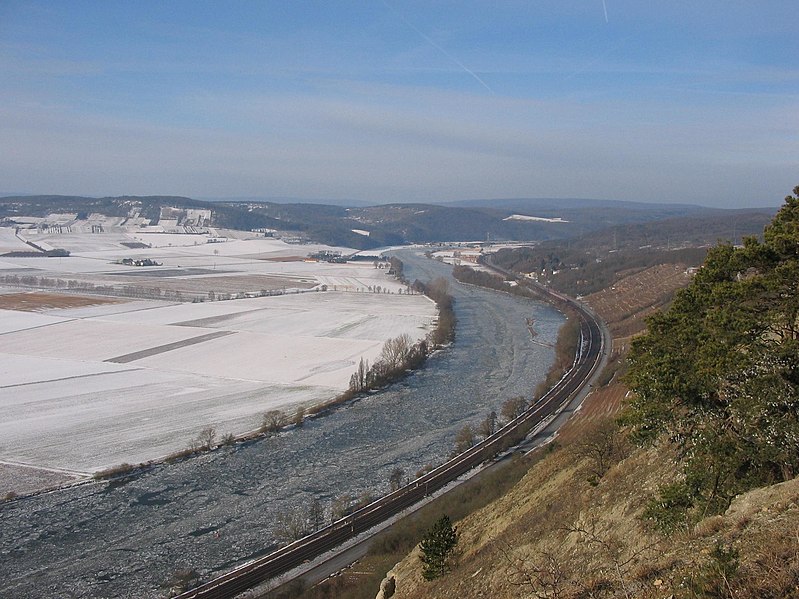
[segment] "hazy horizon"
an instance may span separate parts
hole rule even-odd
[[[620,200],[611,198],[565,197],[527,197],[463,198],[451,200],[434,199],[420,200],[373,202],[351,198],[276,197],[270,196],[226,196],[212,197],[190,196],[182,194],[132,194],[124,193],[108,195],[45,193],[7,192],[0,191],[0,199],[12,197],[83,197],[97,199],[119,197],[170,197],[183,198],[211,203],[218,202],[265,202],[291,204],[312,204],[351,207],[366,207],[393,204],[413,204],[449,205],[513,202],[577,202],[622,203],[633,205],[683,205],[714,209],[745,210],[778,209],[782,203],[782,199],[771,204],[766,203],[758,206],[713,206],[708,204],[680,202],[644,202],[633,200]]]

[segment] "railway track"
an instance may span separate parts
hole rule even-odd
[[[324,528],[276,551],[237,568],[179,595],[176,599],[228,599],[292,569],[334,548],[392,517],[447,485],[475,467],[521,441],[534,429],[559,413],[584,387],[601,364],[604,340],[600,325],[595,316],[579,303],[565,296],[530,283],[537,294],[557,307],[570,307],[580,318],[580,343],[572,366],[567,373],[532,406],[489,437],[409,484],[389,494]],[[500,269],[495,269],[507,276],[514,275]]]

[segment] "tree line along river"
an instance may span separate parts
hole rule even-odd
[[[448,278],[458,321],[455,343],[430,357],[425,367],[401,382],[321,418],[308,420],[305,426],[264,439],[213,452],[175,464],[159,466],[122,484],[104,483],[83,485],[9,503],[0,510],[0,596],[5,598],[52,597],[163,597],[176,571],[195,569],[204,580],[275,549],[275,526],[277,517],[317,500],[329,510],[334,499],[346,494],[356,497],[367,491],[376,496],[388,491],[391,472],[400,467],[410,477],[425,465],[442,463],[453,450],[455,435],[466,424],[477,425],[491,409],[497,410],[510,396],[530,395],[552,364],[557,331],[565,318],[552,307],[528,299],[460,284],[451,278],[449,266],[423,257],[412,249],[397,252],[409,281]],[[535,342],[528,328],[529,318],[534,322]]]

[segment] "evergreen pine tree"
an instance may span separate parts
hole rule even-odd
[[[650,517],[671,529],[676,510],[696,520],[708,514],[724,512],[736,495],[755,487],[791,479],[799,473],[799,269],[799,186],[764,231],[763,242],[748,237],[741,248],[725,243],[711,249],[703,266],[689,287],[677,294],[669,310],[648,319],[648,332],[633,341],[626,380],[635,394],[625,415],[635,438],[646,442],[662,437],[676,444],[683,467],[684,480],[663,490],[659,501],[650,509]]]
[[[452,525],[448,516],[444,515],[432,526],[425,536],[420,545],[422,553],[421,558],[423,564],[423,577],[429,581],[441,576],[448,571],[447,559],[457,543],[457,531]]]

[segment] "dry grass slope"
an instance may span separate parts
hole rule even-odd
[[[608,324],[614,338],[628,337],[644,330],[646,317],[671,299],[674,292],[690,283],[690,275],[686,273],[687,268],[683,265],[663,264],[637,271],[620,273],[620,277],[611,287],[585,297],[584,299]]]
[[[675,476],[671,458],[658,448],[633,452],[616,463],[595,486],[586,481],[591,460],[562,448],[538,463],[506,496],[457,523],[461,538],[451,574],[432,582],[423,581],[416,551],[389,572],[396,580],[396,599],[487,597],[499,599],[529,597],[589,598],[596,597],[684,598],[721,597],[753,599],[757,597],[799,597],[799,479],[746,494],[736,499],[726,514],[705,519],[694,529],[663,538],[640,519],[645,505],[659,485]]]

